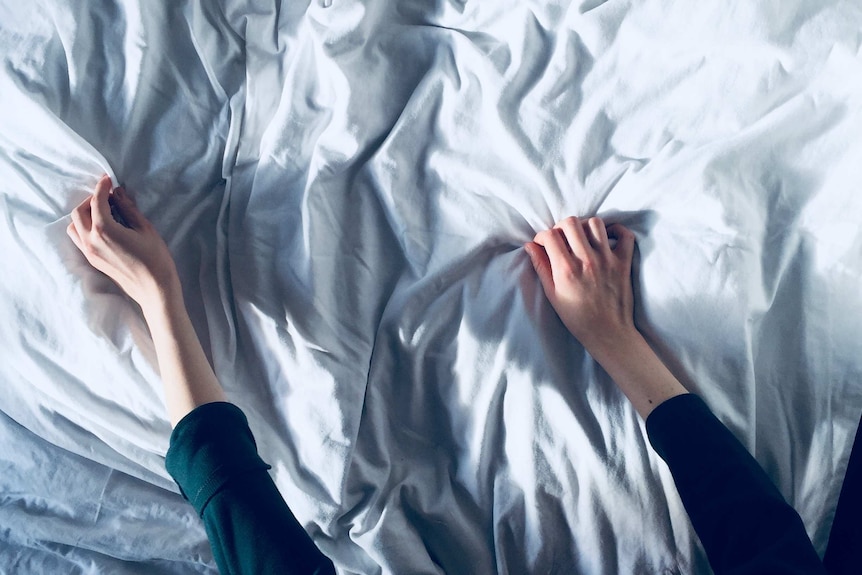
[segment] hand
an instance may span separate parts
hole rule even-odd
[[[163,301],[170,294],[180,293],[178,277],[174,261],[164,241],[122,188],[112,189],[112,181],[106,174],[98,183],[93,194],[74,209],[71,215],[72,221],[67,228],[67,234],[92,266],[114,280],[146,312]]]
[[[638,335],[633,318],[633,294],[631,282],[631,269],[635,242],[633,233],[619,223],[606,227],[601,218],[595,217],[583,222],[572,216],[561,221],[551,229],[540,232],[525,248],[539,277],[547,298],[567,328],[584,346],[591,355],[600,362],[633,335]],[[616,239],[616,246],[611,249],[610,238]]]

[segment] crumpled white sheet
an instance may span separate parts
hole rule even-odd
[[[862,405],[860,322],[862,134],[862,10],[852,2],[746,0],[689,3],[388,1],[107,3],[98,6],[58,0],[27,4],[0,1],[0,247],[0,365],[3,448],[0,564],[18,572],[213,572],[203,532],[163,469],[168,430],[152,349],[140,314],[112,283],[88,267],[65,236],[66,216],[105,171],[124,184],[164,234],[178,261],[193,321],[228,393],[249,415],[259,446],[294,513],[344,573],[700,573],[708,567],[664,465],[651,450],[638,419],[616,387],[565,331],[548,305],[520,245],[562,216],[598,214],[631,227],[639,237],[635,276],[638,324],[674,371],[743,441],[802,516],[817,548],[823,551]]]

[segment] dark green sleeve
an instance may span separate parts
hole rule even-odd
[[[800,517],[786,501],[756,461],[697,395],[685,394],[667,400],[656,408],[647,419],[646,426],[651,444],[668,465],[685,508],[702,543],[715,573],[740,575],[781,574],[809,575],[826,573],[807,535]]]
[[[178,484],[183,495],[193,506],[203,520],[221,575],[250,574],[334,574],[333,565],[317,548],[290,511],[268,473],[269,466],[258,455],[255,442],[245,416],[240,409],[231,403],[217,402],[199,406],[180,421],[172,433],[165,467]]]
[[[858,575],[862,569],[862,497],[862,419],[860,419],[845,474],[823,562],[829,573],[833,575]]]

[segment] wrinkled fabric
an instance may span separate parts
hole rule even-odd
[[[546,301],[521,244],[563,217],[598,215],[631,227],[639,240],[634,275],[637,323],[672,369],[738,437],[801,516],[817,550],[824,549],[862,405],[860,322],[862,134],[862,11],[855,2],[814,0],[503,2],[389,0],[97,2],[0,0],[0,396],[9,439],[1,453],[0,563],[35,573],[73,570],[135,573],[147,562],[163,573],[215,572],[203,529],[163,469],[169,431],[153,348],[139,311],[109,280],[89,267],[65,235],[70,213],[105,172],[124,185],[165,237],[177,260],[191,317],[227,393],[247,414],[262,456],[299,521],[344,573],[700,573],[709,569],[666,468],[648,445],[641,422],[608,377],[567,333]],[[103,484],[108,473],[118,489],[80,489]]]

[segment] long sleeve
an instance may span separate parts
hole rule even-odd
[[[824,564],[830,575],[845,575],[858,574],[862,569],[862,421],[861,419],[855,437],[838,501],[827,548],[824,557]]]
[[[646,425],[650,442],[669,467],[682,500],[716,574],[825,574],[825,570],[810,541],[798,513],[787,503],[756,461],[696,394],[684,394],[660,404],[648,417]]]
[[[172,433],[165,466],[179,486],[183,495],[193,506],[203,520],[217,564],[222,575],[254,574],[313,574],[320,575],[334,573],[334,566],[317,548],[303,528],[296,520],[278,491],[268,472],[269,466],[258,455],[255,442],[245,416],[240,409],[231,403],[217,402],[199,406],[180,421]]]

